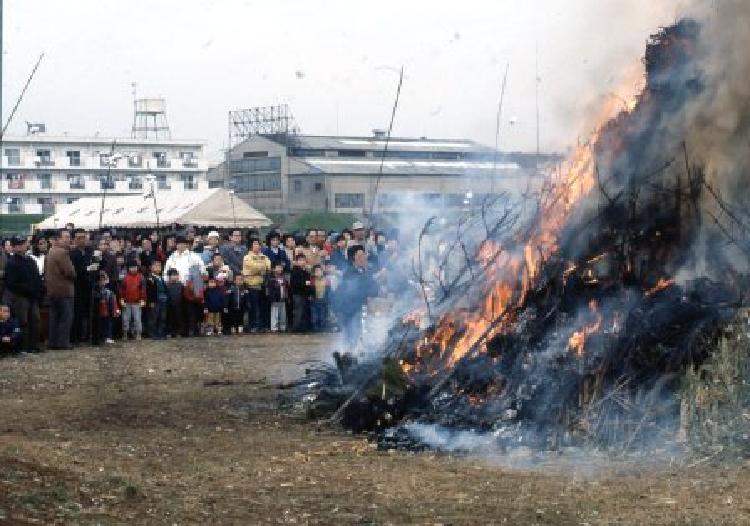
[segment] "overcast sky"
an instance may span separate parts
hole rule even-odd
[[[304,134],[369,134],[373,128],[387,128],[401,64],[406,73],[393,135],[472,139],[494,145],[496,111],[505,63],[510,63],[500,144],[503,149],[531,150],[535,149],[535,56],[538,47],[542,150],[561,150],[575,141],[586,113],[619,85],[621,77],[640,60],[648,34],[677,17],[674,2],[646,0],[462,0],[383,0],[375,2],[336,0],[5,0],[3,112],[6,116],[40,52],[46,56],[9,132],[24,133],[24,120],[46,122],[49,133],[128,135],[132,124],[132,81],[137,83],[138,96],[165,96],[173,137],[206,140],[208,156],[217,160],[227,141],[227,110],[288,102]]]

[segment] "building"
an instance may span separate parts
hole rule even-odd
[[[0,172],[0,193],[2,197],[1,214],[27,214],[52,215],[58,204],[70,203],[80,197],[100,194],[125,195],[142,192],[146,177],[153,176],[161,189],[197,189],[200,181],[205,181],[207,169],[203,143],[199,141],[146,138],[119,138],[56,136],[37,132],[19,137],[4,137],[2,143],[2,162]]]
[[[452,140],[417,138],[392,138],[387,141],[384,132],[374,131],[371,137],[316,136],[288,133],[252,135],[229,150],[226,161],[208,172],[209,186],[231,188],[239,196],[266,213],[293,214],[320,211],[366,214],[372,206],[374,212],[385,212],[398,206],[405,195],[438,207],[462,207],[467,200],[504,191],[519,192],[525,188],[530,176],[535,176],[538,158],[534,155],[518,154],[496,154],[493,149],[469,140]],[[553,160],[553,156],[543,156],[542,162]]]

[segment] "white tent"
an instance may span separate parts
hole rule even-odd
[[[200,226],[205,227],[229,228],[236,226],[242,228],[267,226],[271,224],[271,220],[242,200],[223,189],[203,189],[197,190],[156,192],[156,199],[151,195],[105,196],[102,212],[102,196],[80,198],[72,203],[58,207],[57,212],[39,224],[37,228],[44,229],[62,228],[66,223],[73,223],[76,227],[89,230],[103,227],[136,228],[162,226],[173,224]],[[156,211],[158,207],[158,222]]]

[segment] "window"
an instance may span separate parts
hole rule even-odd
[[[170,189],[170,186],[167,180],[167,175],[165,174],[157,174],[156,176],[157,188],[161,190],[166,190]]]
[[[179,180],[183,182],[184,189],[189,190],[196,190],[198,185],[195,181],[195,178],[193,174],[179,174]]]
[[[293,189],[294,193],[300,193],[302,190],[302,181],[298,180],[295,180],[293,184]]]
[[[364,193],[336,193],[335,196],[335,208],[362,208],[364,205]]]
[[[129,189],[132,190],[141,190],[143,187],[143,182],[141,176],[135,175],[129,175],[128,177],[129,185]]]
[[[20,197],[11,197],[6,200],[8,208],[8,213],[21,213],[23,210],[23,206],[22,201]]]
[[[38,173],[37,178],[40,184],[40,189],[50,189],[51,187],[51,175],[48,173],[45,174],[39,174]]]
[[[79,174],[68,174],[67,177],[71,190],[81,190],[85,189],[85,177]]]
[[[249,173],[267,171],[279,171],[281,166],[280,158],[276,157],[271,157],[267,158],[253,158],[237,160],[232,160],[230,166],[232,173]]]
[[[179,153],[180,158],[184,167],[190,167],[197,166],[197,161],[196,157],[195,152],[191,151],[183,151]]]
[[[290,148],[290,156],[315,157],[323,157],[326,155],[326,151],[322,149],[297,148]]]
[[[268,157],[268,152],[266,151],[259,151],[255,152],[243,152],[243,158],[253,158],[264,157]]]
[[[37,204],[41,206],[41,213],[47,215],[54,214],[55,210],[55,203],[53,199],[49,197],[43,197],[41,198],[37,198]]]
[[[100,186],[102,190],[113,190],[115,187],[115,183],[114,178],[107,174],[102,174],[99,176]]]
[[[25,189],[25,175],[16,173],[6,173],[6,178],[8,189]]]
[[[80,166],[81,164],[80,155],[80,151],[66,151],[66,156],[68,157],[69,165],[70,166]]]
[[[317,192],[321,192],[323,188],[323,184],[318,182],[314,183],[314,191]]]
[[[153,152],[152,155],[153,159],[155,159],[157,168],[169,168],[171,163],[167,160],[167,156],[166,152]]]
[[[50,166],[54,164],[51,158],[51,154],[50,150],[45,150],[39,149],[41,150],[36,150],[37,164],[41,166]]]
[[[224,181],[222,180],[209,180],[208,182],[208,186],[210,189],[215,188],[223,188],[224,186]]]
[[[138,168],[142,167],[142,162],[143,160],[141,155],[132,155],[128,157],[128,166],[131,168]]]
[[[233,181],[234,189],[238,192],[267,191],[279,191],[281,188],[281,178],[280,174],[253,174],[249,175],[233,176]]]
[[[399,204],[400,198],[399,194],[389,193],[379,193],[377,196],[377,201],[378,207],[383,208],[391,208],[395,207]]]
[[[362,150],[339,150],[338,152],[338,156],[341,157],[366,157],[366,151]]]
[[[116,167],[117,163],[117,160],[111,156],[109,152],[105,153],[99,153],[100,163],[100,167]]]
[[[16,148],[5,148],[5,155],[7,159],[7,166],[20,166],[21,162],[20,153],[20,149]]]

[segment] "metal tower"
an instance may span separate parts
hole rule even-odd
[[[230,149],[244,140],[254,135],[274,135],[295,134],[300,131],[287,104],[273,106],[259,107],[229,111],[228,116],[229,145]]]

